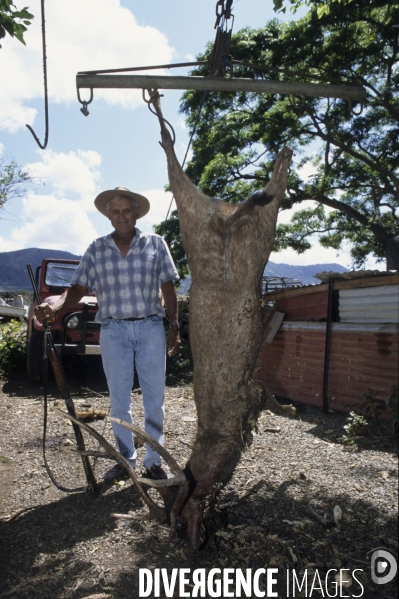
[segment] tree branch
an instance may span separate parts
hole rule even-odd
[[[371,160],[366,156],[358,152],[351,147],[335,139],[330,135],[328,135],[322,131],[315,117],[310,110],[305,108],[307,113],[311,119],[317,131],[313,132],[313,136],[317,136],[327,142],[328,141],[333,145],[344,151],[344,152],[366,164],[371,168],[376,171],[383,174],[394,182],[396,189],[395,194],[399,199],[399,179],[390,171],[380,166],[380,164],[375,160]]]
[[[316,195],[313,197],[303,197],[303,200],[311,200],[316,201],[333,208],[347,215],[351,219],[355,220],[365,227],[369,228],[378,240],[383,243],[387,241],[390,236],[389,234],[382,225],[371,222],[367,217],[357,210],[341,201],[329,198],[322,193]]]

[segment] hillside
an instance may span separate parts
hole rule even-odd
[[[298,279],[303,285],[316,284],[321,282],[314,278],[315,275],[324,271],[331,271],[343,273],[348,271],[348,269],[337,263],[314,264],[314,265],[303,266],[269,262],[266,267],[264,275],[268,276],[285,277],[290,277]]]
[[[30,290],[31,286],[27,272],[26,265],[30,262],[34,271],[44,258],[73,259],[80,259],[80,256],[63,251],[34,248],[0,253],[0,289],[26,289]],[[281,264],[269,262],[264,273],[268,276],[299,278],[303,285],[316,284],[320,282],[312,276],[325,270],[326,271],[347,272],[346,268],[336,263],[318,264],[306,266],[295,266],[287,264]],[[191,278],[187,277],[181,284],[180,293],[187,293],[191,283]]]
[[[335,263],[318,264],[305,266],[290,265],[288,264],[269,262],[266,267],[265,272],[265,276],[282,277],[294,278],[299,280],[304,285],[317,284],[321,282],[313,277],[315,275],[324,271],[347,272],[348,269],[339,264]],[[181,281],[179,292],[186,295],[191,285],[191,278],[189,275],[185,280]]]
[[[44,258],[69,259],[80,259],[81,256],[77,256],[68,252],[63,251],[34,248],[0,253],[0,289],[24,289],[31,290],[31,285],[26,265],[31,264],[34,272]]]

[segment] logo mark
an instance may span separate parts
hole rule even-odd
[[[383,550],[377,550],[372,554],[371,563],[371,577],[374,583],[379,584],[385,584],[390,582],[395,576],[397,572],[397,563],[395,557],[388,552]]]

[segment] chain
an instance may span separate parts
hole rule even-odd
[[[234,20],[234,17],[231,12],[231,8],[232,6],[233,0],[218,0],[216,7],[216,13],[217,19],[214,27],[215,29],[219,27],[221,20],[223,25],[220,27],[227,29],[227,25],[226,23],[232,16]]]
[[[221,77],[225,76],[227,67],[230,63],[231,58],[229,54],[234,17],[231,12],[232,0],[218,0],[216,7],[216,15],[217,17],[215,25],[216,33],[215,41],[210,59],[210,76]],[[233,20],[232,24],[229,30],[227,23],[232,17]]]
[[[227,32],[227,21],[234,17],[230,11],[234,0],[218,0],[216,4],[216,18],[215,28],[217,30],[214,47],[210,61],[210,66],[209,68],[211,76],[223,76],[230,59],[228,54],[230,43],[232,28]],[[204,103],[206,99],[208,92],[204,91],[201,99],[196,118],[183,161],[181,165],[183,169],[197,128]],[[147,104],[150,111],[154,114],[156,114],[151,107],[151,103],[158,97],[158,92],[151,96],[149,100],[146,101],[144,89],[143,91],[143,99]],[[159,231],[162,237],[166,223],[169,217],[174,197],[173,195],[166,216]],[[173,135],[173,145],[175,142],[175,133],[172,126],[167,120],[162,117],[165,123],[171,128]]]

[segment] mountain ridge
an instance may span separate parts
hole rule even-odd
[[[299,280],[303,286],[307,285],[318,284],[321,282],[313,276],[324,271],[330,271],[342,273],[344,272],[348,272],[348,269],[337,263],[322,263],[311,265],[302,266],[285,264],[286,263],[276,263],[269,261],[266,266],[264,273],[264,276],[273,277],[285,277]],[[181,282],[179,292],[184,294],[188,293],[191,283],[191,277],[189,276]]]
[[[30,263],[34,271],[44,258],[65,259],[75,259],[80,260],[81,256],[64,251],[39,248],[29,248],[25,249],[8,252],[0,252],[0,290],[19,289],[31,289],[30,279],[27,272],[26,265]],[[303,285],[316,284],[320,282],[313,276],[323,271],[347,272],[348,269],[337,263],[324,263],[304,266],[292,265],[281,263],[268,262],[264,275],[269,276],[297,278]],[[181,284],[180,292],[186,293],[191,283],[191,277],[187,277]]]
[[[81,256],[73,254],[69,252],[58,250],[53,250],[38,248],[29,248],[25,249],[8,252],[0,252],[0,290],[21,289],[31,290],[31,284],[27,270],[26,265],[31,264],[34,272],[45,258],[80,260]]]

